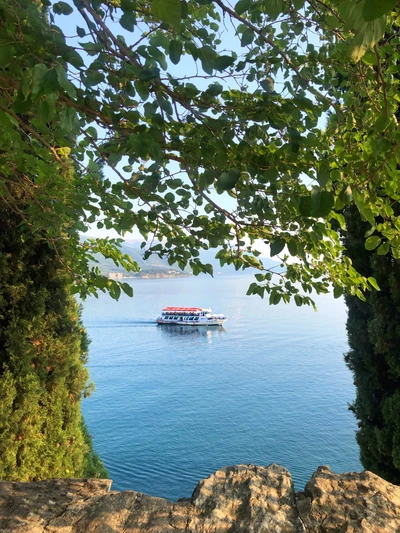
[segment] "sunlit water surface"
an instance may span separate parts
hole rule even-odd
[[[317,298],[318,311],[293,305],[268,306],[267,302],[255,296],[245,296],[248,285],[255,279],[251,276],[202,276],[176,279],[132,280],[135,298],[122,297],[118,303],[105,295],[87,300],[84,305],[84,322],[91,339],[89,368],[97,389],[93,396],[83,402],[83,411],[96,447],[109,472],[116,490],[131,489],[171,499],[190,496],[197,482],[222,466],[243,463],[265,465],[275,462],[287,467],[292,474],[297,490],[301,490],[311,474],[319,465],[326,464],[338,472],[360,469],[355,434],[356,422],[348,407],[355,395],[351,375],[342,358],[347,348],[345,325],[346,311],[344,303],[327,296]],[[203,328],[155,325],[155,319],[162,307],[168,305],[207,306],[230,317],[224,328]]]

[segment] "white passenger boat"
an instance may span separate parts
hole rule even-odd
[[[184,307],[166,307],[162,309],[161,315],[156,320],[158,324],[193,326],[221,326],[228,318],[222,314],[212,314],[212,310],[210,308]]]

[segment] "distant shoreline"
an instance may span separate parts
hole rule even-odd
[[[121,277],[107,275],[109,279],[112,279],[117,281],[121,281],[131,279],[173,279],[192,276],[193,275],[188,273],[176,274],[164,274],[160,273],[158,274],[142,274],[127,276],[121,276]]]

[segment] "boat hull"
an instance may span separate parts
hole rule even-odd
[[[167,325],[171,326],[175,325],[180,326],[204,326],[208,327],[213,326],[222,326],[227,320],[227,318],[221,319],[210,319],[194,321],[186,320],[166,320],[159,318],[156,322],[160,325]]]
[[[190,320],[166,320],[158,319],[156,323],[160,325],[171,326],[189,326],[187,327],[194,326],[204,326],[208,327],[213,326],[221,326],[229,319],[225,318],[226,319],[212,320],[207,320],[201,321],[199,320],[195,322]]]

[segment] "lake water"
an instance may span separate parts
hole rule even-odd
[[[135,298],[122,297],[117,303],[105,294],[84,303],[84,323],[92,340],[89,367],[97,389],[93,396],[83,402],[83,411],[96,447],[108,470],[115,490],[131,489],[171,499],[190,496],[197,482],[220,467],[241,463],[265,465],[275,462],[287,467],[292,474],[297,491],[303,489],[305,482],[319,465],[327,464],[336,472],[360,470],[358,448],[355,439],[356,422],[348,407],[355,395],[351,375],[342,358],[347,348],[345,325],[346,309],[343,301],[327,296],[317,298],[318,311],[293,305],[270,306],[257,296],[244,296],[253,276],[232,276],[211,278],[206,276],[177,279],[132,280]],[[155,319],[163,307],[168,305],[212,307],[213,311],[227,314],[229,319],[224,328],[191,328],[155,325]]]

